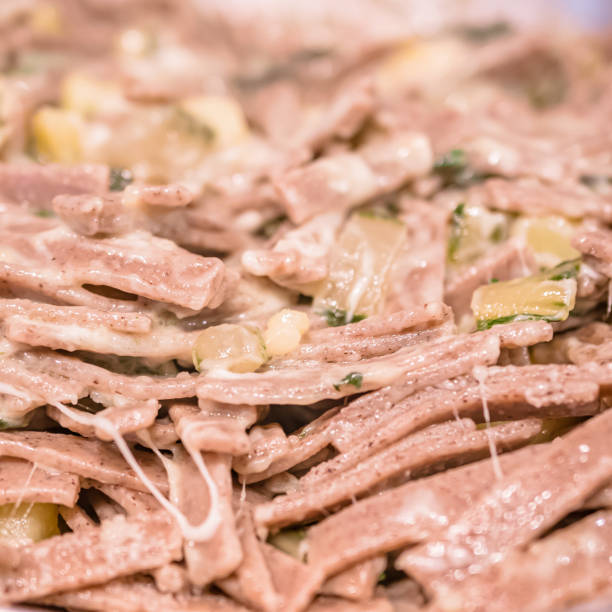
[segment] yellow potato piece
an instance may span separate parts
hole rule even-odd
[[[90,116],[102,112],[113,112],[121,109],[125,104],[121,89],[116,83],[96,79],[80,73],[71,73],[63,80],[60,96],[62,107],[85,116]]]
[[[24,502],[17,507],[13,504],[0,505],[0,543],[15,545],[20,545],[39,541],[59,534],[58,521],[58,509],[55,504],[37,503],[32,504]]]
[[[60,13],[57,7],[50,3],[40,3],[33,10],[30,17],[30,25],[33,31],[40,34],[47,35],[56,36],[61,34],[63,29],[62,21]]]
[[[294,350],[299,346],[302,336],[308,331],[310,324],[308,316],[303,312],[290,309],[283,309],[275,314],[268,320],[266,329],[264,333],[264,339],[268,355],[272,357],[282,355],[290,352]]]
[[[45,161],[64,163],[75,163],[81,160],[82,156],[81,137],[83,127],[79,115],[73,112],[48,106],[44,106],[35,113],[32,119],[31,127],[35,145],[38,153]]]
[[[537,276],[480,286],[473,294],[471,305],[475,318],[479,321],[487,321],[514,316],[530,315],[556,321],[565,320],[575,305],[576,287],[576,281],[572,277],[559,280],[543,280]]]
[[[399,249],[406,238],[406,229],[404,224],[394,219],[379,217],[365,213],[354,213],[346,224],[340,236],[331,258],[328,277],[315,297],[314,304],[315,311],[322,311],[332,309],[344,311],[349,315],[347,320],[352,320],[353,315],[370,315],[379,313],[382,308],[387,288],[387,276]]]
[[[541,267],[552,267],[564,261],[575,259],[580,256],[579,252],[571,246],[571,240],[575,230],[574,226],[568,221],[562,217],[554,216],[536,217],[519,219],[514,225],[512,234],[522,237],[533,252],[537,264]]]
[[[258,330],[235,324],[224,324],[210,327],[201,332],[197,339],[193,349],[193,359],[195,367],[200,371],[219,368],[238,373],[251,372],[260,367],[267,359],[264,343]]]
[[[245,116],[239,103],[229,96],[203,95],[184,99],[179,105],[180,110],[190,116],[198,125],[209,128],[211,132],[213,147],[224,148],[236,144],[245,138],[248,133],[248,128]]]

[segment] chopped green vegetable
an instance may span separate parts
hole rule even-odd
[[[579,260],[571,260],[551,269],[532,276],[480,286],[473,294],[471,306],[477,321],[477,329],[481,331],[496,325],[523,320],[561,321],[567,319],[575,304],[577,284],[575,280],[579,267]]]
[[[384,571],[379,574],[377,582],[379,582],[380,583],[385,581],[387,577],[387,575],[385,571]]]
[[[454,210],[451,217],[451,231],[448,246],[448,257],[450,261],[455,260],[457,252],[459,248],[462,236],[464,232],[465,203],[460,203]]]
[[[575,278],[577,277],[580,267],[580,257],[575,259],[563,262],[546,272],[548,280],[556,281],[564,279]]]
[[[49,218],[54,217],[56,216],[54,212],[50,210],[41,209],[33,213],[37,216],[43,218]]]
[[[382,204],[378,204],[359,211],[358,214],[363,217],[370,218],[379,218],[383,219],[396,220],[400,211],[398,205],[393,202],[389,202]]]
[[[352,323],[358,322],[365,319],[367,315],[358,314],[354,314],[351,318],[345,310],[334,308],[330,308],[323,311],[322,314],[325,318],[328,325],[334,327],[341,326]]]
[[[491,278],[489,282],[491,283],[495,283],[499,282],[499,279],[494,277],[492,278]]]
[[[127,186],[133,182],[133,177],[132,172],[124,168],[110,168],[109,187],[109,191],[123,191]]]
[[[438,159],[434,164],[432,172],[441,178],[444,187],[453,186],[464,187],[470,184],[484,180],[493,176],[492,174],[479,173],[470,167],[468,158],[465,152],[461,149],[453,149]]]
[[[448,171],[455,172],[460,171],[465,169],[468,163],[467,157],[464,151],[460,149],[454,149],[445,154],[434,163],[434,171],[440,173],[444,173]]]
[[[357,390],[361,388],[363,380],[363,375],[359,372],[351,372],[341,379],[339,383],[333,385],[338,392],[343,385],[353,385]]]
[[[485,43],[505,35],[512,33],[512,29],[509,23],[503,21],[499,21],[484,25],[466,25],[458,29],[458,33],[465,39],[470,42],[479,43]]]
[[[502,324],[506,324],[511,322],[527,320],[547,320],[547,317],[542,315],[532,315],[517,314],[513,315],[510,315],[499,317],[495,319],[477,321],[477,331],[484,331],[489,329],[496,325]]]

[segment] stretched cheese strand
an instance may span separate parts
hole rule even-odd
[[[497,451],[493,437],[490,431],[490,426],[491,422],[489,409],[484,386],[488,373],[488,369],[484,366],[474,366],[472,374],[478,383],[481,399],[483,411],[483,416],[486,424],[485,431],[487,437],[493,469],[496,479],[499,480],[503,478],[503,474],[499,460]]]
[[[185,539],[197,542],[207,541],[213,537],[221,521],[219,502],[219,493],[216,485],[208,471],[200,453],[191,451],[187,449],[199,470],[209,490],[210,502],[210,508],[206,519],[198,525],[192,525],[179,508],[165,497],[153,482],[149,479],[140,466],[129,447],[113,423],[106,418],[95,414],[86,414],[69,408],[58,402],[51,403],[63,414],[79,423],[99,428],[112,437],[118,449],[128,464],[159,503],[176,521]]]

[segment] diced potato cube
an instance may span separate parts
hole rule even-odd
[[[261,335],[258,330],[241,325],[231,324],[223,324],[216,326],[210,327],[202,331],[198,337],[193,349],[193,357],[194,365],[199,371],[220,368],[239,373],[252,372],[261,366],[267,359],[266,351]]]
[[[365,213],[354,213],[343,229],[331,258],[328,277],[315,297],[314,308],[322,313],[330,309],[347,312],[346,321],[352,321],[355,315],[366,316],[379,313],[382,309],[386,293],[388,272],[406,236],[406,228],[402,222]]]
[[[492,245],[506,238],[508,233],[508,222],[505,214],[497,212],[493,212],[479,206],[467,206],[460,203],[456,208],[451,218],[451,228],[448,249],[448,257],[451,262],[462,263],[470,263],[486,252]]]
[[[62,107],[85,116],[91,116],[101,112],[111,112],[119,110],[125,106],[125,101],[121,89],[118,84],[108,81],[99,80],[80,73],[71,73],[63,80],[60,96]]]
[[[471,307],[478,324],[478,329],[486,329],[495,324],[524,319],[544,319],[550,321],[561,321],[567,319],[575,304],[576,290],[576,281],[572,278],[562,278],[558,280],[550,280],[539,275],[491,284],[479,287],[474,293],[472,298]]]
[[[571,246],[571,240],[575,230],[574,226],[565,218],[557,216],[550,216],[546,217],[531,217],[518,219],[511,230],[514,235],[521,236],[534,253],[536,263],[541,267],[553,267],[561,262],[574,259],[580,256],[579,252]]]
[[[242,109],[238,102],[229,96],[203,95],[184,99],[179,105],[180,111],[187,114],[193,121],[196,127],[198,126],[203,130],[207,128],[210,133],[211,144],[217,148],[224,148],[236,144],[245,138],[248,133],[248,126]]]
[[[33,10],[30,16],[30,26],[34,32],[45,35],[56,36],[62,34],[62,23],[61,16],[57,7],[50,3],[43,2],[38,4]]]
[[[15,545],[21,545],[42,540],[59,534],[58,523],[58,509],[55,504],[37,503],[32,504],[24,502],[17,507],[13,504],[7,504],[0,506],[0,543]]]
[[[48,106],[44,106],[34,114],[31,125],[33,138],[39,155],[47,161],[66,163],[75,163],[81,160],[82,154],[81,138],[82,132],[82,123],[79,115],[73,112]]]
[[[303,335],[308,331],[310,324],[308,316],[303,312],[290,309],[283,309],[275,314],[268,320],[266,329],[264,333],[264,339],[268,355],[272,357],[286,354],[296,349],[300,342]]]

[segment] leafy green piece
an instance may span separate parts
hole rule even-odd
[[[34,212],[34,213],[37,217],[46,218],[51,218],[56,216],[54,212],[50,210],[42,209],[40,210]]]
[[[468,163],[467,157],[465,153],[462,149],[452,149],[451,151],[445,154],[434,163],[434,172],[443,173],[449,171],[456,172],[465,169]]]
[[[433,173],[441,178],[444,187],[454,186],[459,187],[465,187],[471,184],[476,183],[495,176],[493,173],[484,173],[475,171],[470,165],[467,155],[462,149],[453,149],[438,159],[434,164],[433,169]]]
[[[447,250],[448,259],[452,261],[455,259],[464,231],[465,209],[465,203],[460,203],[454,210],[451,217],[451,231],[448,246],[448,252]]]
[[[547,280],[551,280],[556,281],[571,278],[576,278],[580,268],[580,257],[575,259],[562,262],[553,268],[545,272]]]
[[[546,320],[550,317],[544,315],[530,314],[515,314],[504,316],[494,319],[477,321],[477,331],[484,331],[489,329],[496,325],[502,324],[506,324],[511,322],[529,320]]]
[[[453,149],[438,159],[434,164],[433,169],[433,173],[439,176],[442,180],[444,186],[456,185],[461,186],[467,184],[471,180],[473,173],[469,169],[467,156],[462,149]]]
[[[509,34],[512,33],[512,28],[508,22],[502,21],[497,21],[489,24],[481,25],[466,25],[459,28],[458,33],[467,41],[475,43],[484,43]]]
[[[357,390],[361,388],[363,380],[363,375],[359,372],[351,372],[339,381],[339,383],[333,385],[338,392],[343,385],[353,385]]]
[[[494,277],[492,278],[491,278],[489,282],[492,283],[498,283],[499,281],[499,279]]]
[[[380,583],[385,581],[387,577],[387,575],[385,571],[382,571],[378,577],[377,582],[379,582]]]
[[[109,185],[109,191],[123,191],[127,186],[133,182],[133,176],[130,170],[123,168],[110,168]]]
[[[358,322],[365,319],[367,315],[353,314],[351,318],[345,310],[334,308],[330,308],[325,310],[321,313],[325,318],[328,325],[334,327],[341,326],[352,323]]]
[[[380,218],[390,220],[397,220],[400,210],[397,204],[393,202],[388,202],[383,204],[379,204],[369,207],[358,212],[360,216],[368,218]]]

